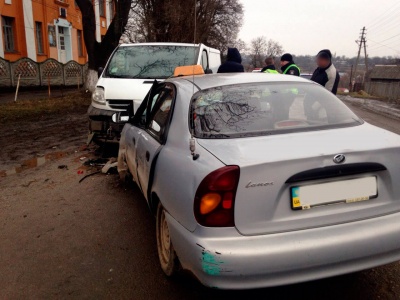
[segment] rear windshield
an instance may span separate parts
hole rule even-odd
[[[195,59],[198,49],[194,46],[168,46],[164,45],[148,46],[143,46],[119,47],[114,53],[108,65],[105,73],[106,77],[121,78],[157,79],[164,79],[171,76],[177,66],[189,65],[196,64]]]
[[[245,84],[219,87],[201,91],[194,95],[191,105],[191,125],[193,133],[197,138],[231,138],[318,130],[359,125],[363,123],[350,109],[331,93],[316,84],[308,83],[301,83],[288,82],[282,83]]]

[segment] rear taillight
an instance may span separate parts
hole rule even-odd
[[[226,166],[212,172],[203,179],[196,192],[194,204],[194,212],[197,222],[201,225],[209,227],[230,227],[234,226],[234,203],[240,174],[240,170],[238,166]]]

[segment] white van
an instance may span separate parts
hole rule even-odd
[[[202,66],[206,74],[216,73],[221,63],[220,51],[201,44],[165,43],[140,43],[136,44],[121,44],[115,49],[100,76],[96,85],[96,88],[92,96],[92,102],[88,110],[89,120],[89,131],[90,129],[89,141],[93,139],[97,142],[112,141],[118,141],[123,125],[119,125],[111,122],[111,116],[119,111],[127,111],[130,107],[135,112],[151,87],[155,79],[159,81],[165,80],[172,75],[176,67],[180,66],[197,64]]]

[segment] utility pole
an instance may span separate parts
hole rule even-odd
[[[366,30],[365,26],[364,26],[361,31],[360,40],[356,40],[356,44],[357,43],[359,47],[358,52],[356,63],[354,71],[354,75],[356,78],[357,74],[357,70],[361,52],[362,47],[364,47],[365,62],[366,72],[368,72],[368,60],[366,46]]]

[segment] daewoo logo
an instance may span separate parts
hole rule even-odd
[[[337,164],[343,163],[346,159],[345,155],[341,154],[338,154],[334,156],[333,161]]]
[[[252,183],[251,181],[246,185],[246,189],[247,188],[262,187],[271,186],[275,183],[274,182],[270,182],[258,183]]]

